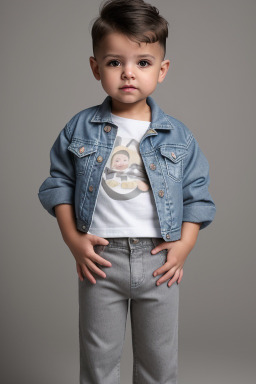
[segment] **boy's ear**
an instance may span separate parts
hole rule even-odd
[[[164,82],[163,81],[168,71],[170,64],[170,60],[165,60],[163,61],[162,61],[160,70],[158,79],[158,83]]]
[[[94,76],[97,80],[100,80],[101,77],[100,76],[98,64],[95,58],[96,57],[91,56],[89,60],[90,61],[90,65]]]

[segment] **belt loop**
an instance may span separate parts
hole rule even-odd
[[[155,248],[157,245],[157,243],[156,238],[153,238],[151,239],[154,246]]]
[[[156,247],[160,244],[160,243],[164,241],[162,238],[151,238],[152,242],[155,248]]]

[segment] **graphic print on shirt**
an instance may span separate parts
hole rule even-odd
[[[117,136],[115,142],[115,144],[110,157],[106,165],[102,178],[102,186],[109,197],[115,200],[129,200],[134,198],[140,194],[148,192],[150,188],[150,184],[139,152],[139,142],[134,139]]]

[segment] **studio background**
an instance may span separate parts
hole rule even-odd
[[[49,174],[49,151],[59,132],[74,114],[90,106],[101,103],[106,95],[91,73],[88,60],[91,53],[90,21],[97,16],[101,1],[69,0],[2,0],[0,17],[1,65],[1,252],[0,284],[1,306],[1,363],[0,382],[6,384],[63,384],[78,383],[79,368],[78,319],[78,284],[74,258],[62,239],[56,220],[43,209],[37,197],[39,186]],[[217,212],[213,223],[199,233],[198,242],[186,261],[180,289],[179,334],[179,384],[251,384],[255,382],[255,235],[255,139],[256,54],[255,50],[256,0],[150,0],[170,23],[166,57],[171,60],[170,70],[165,80],[152,95],[164,111],[185,123],[195,136],[210,165],[210,192],[216,204]],[[132,370],[132,353],[130,319],[128,313],[125,343],[121,363],[121,384],[131,384]]]

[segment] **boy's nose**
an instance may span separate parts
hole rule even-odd
[[[135,77],[134,72],[133,72],[131,67],[125,67],[122,73],[122,79],[132,79],[130,78],[134,79]]]

